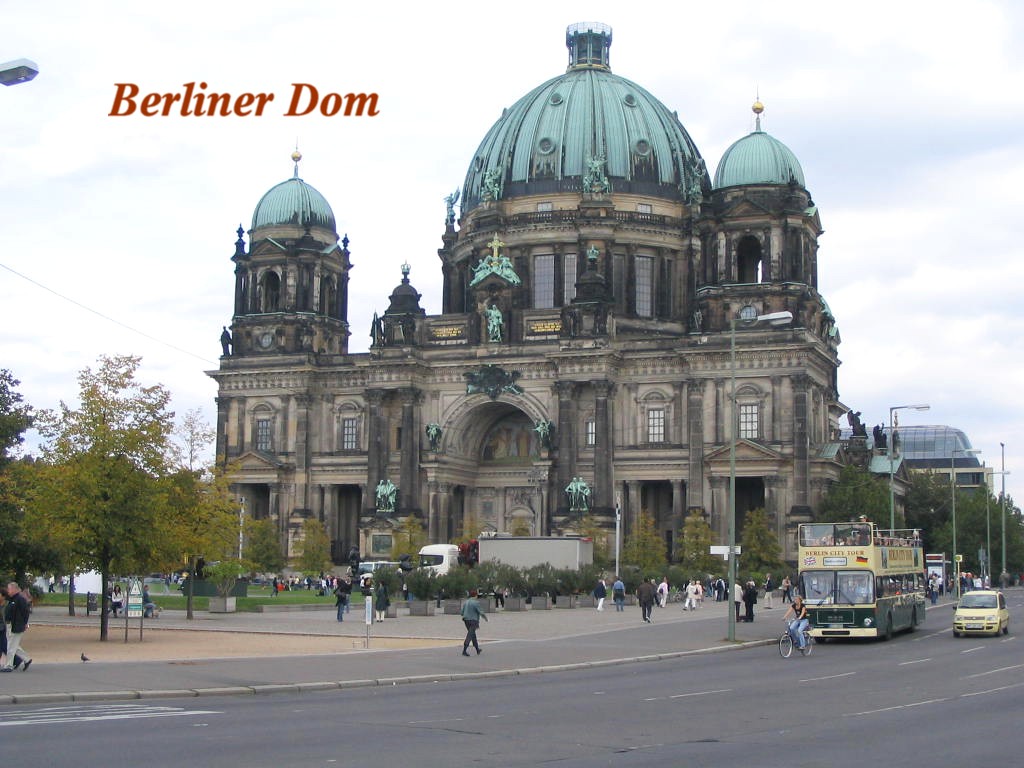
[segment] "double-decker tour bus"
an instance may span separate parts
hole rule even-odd
[[[860,522],[803,524],[799,526],[799,588],[807,604],[811,635],[816,638],[851,637],[891,637],[894,631],[914,628],[925,619],[925,566],[920,532],[916,530],[882,530],[863,518]]]

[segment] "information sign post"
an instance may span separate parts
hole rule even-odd
[[[130,586],[128,592],[127,610],[125,612],[125,642],[128,642],[128,633],[129,619],[138,617],[139,621],[140,640],[141,642],[143,629],[142,629],[144,609],[140,582],[137,578],[131,580]]]

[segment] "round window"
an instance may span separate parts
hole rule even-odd
[[[758,314],[756,309],[750,305],[746,305],[739,311],[739,319],[746,321],[751,321],[757,318]]]
[[[554,149],[555,145],[553,141],[549,138],[544,137],[538,143],[538,147],[539,151],[543,154],[547,154],[551,153]]]

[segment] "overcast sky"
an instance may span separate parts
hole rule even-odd
[[[42,70],[34,82],[0,90],[0,272],[5,320],[0,340],[0,364],[21,380],[20,393],[38,409],[76,398],[76,373],[105,354],[141,354],[143,382],[167,385],[179,414],[198,407],[213,421],[215,385],[203,372],[217,367],[220,326],[231,323],[235,229],[250,227],[253,208],[267,189],[291,176],[296,141],[304,157],[299,174],[329,200],[353,256],[350,291],[351,351],[366,350],[371,314],[384,311],[405,259],[428,314],[441,311],[440,247],[447,194],[461,185],[475,148],[502,111],[532,88],[566,70],[565,26],[576,21],[602,21],[614,27],[611,70],[641,85],[678,114],[713,173],[725,148],[754,128],[750,106],[758,92],[766,107],[762,126],[798,156],[826,232],[819,240],[819,287],[837,318],[841,334],[840,398],[870,425],[888,420],[889,406],[928,402],[929,413],[902,412],[903,424],[947,424],[964,430],[987,463],[1000,467],[1000,442],[1006,443],[1007,488],[1020,504],[1024,467],[1022,316],[1024,189],[1024,14],[1015,2],[681,2],[642,6],[620,2],[419,3],[400,13],[392,6],[332,2],[66,2],[6,4],[0,15],[0,62],[26,56]],[[261,117],[110,117],[117,83],[135,83],[142,92],[180,93],[187,82],[207,82],[207,91],[275,94]],[[284,116],[294,83],[311,83],[322,93],[378,93],[377,117]]]

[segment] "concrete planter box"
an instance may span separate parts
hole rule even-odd
[[[576,606],[582,608],[591,608],[596,607],[596,599],[591,595],[581,595],[576,598]]]
[[[444,615],[460,615],[461,613],[462,601],[460,600],[447,599],[442,601]]]
[[[211,613],[223,613],[236,612],[236,598],[233,596],[229,597],[209,596],[208,611]]]
[[[397,618],[397,604],[391,604],[386,608],[385,613],[385,618]]]
[[[529,610],[529,606],[526,602],[526,598],[520,597],[510,597],[505,597],[505,611],[518,612]]]
[[[551,602],[549,597],[545,595],[545,596],[532,596],[531,606],[532,610],[547,610],[551,609]]]
[[[554,608],[561,609],[572,609],[577,607],[578,601],[578,597],[575,595],[559,595],[553,605]]]
[[[413,600],[409,602],[410,616],[431,616],[435,615],[435,601],[430,601]]]

